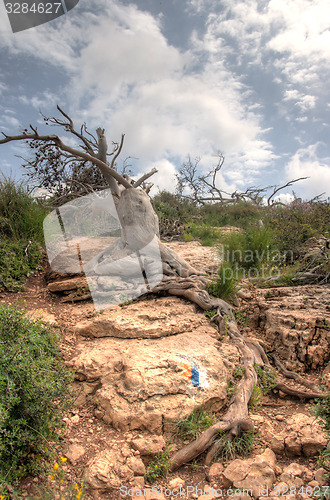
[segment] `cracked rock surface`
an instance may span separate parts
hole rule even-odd
[[[227,399],[227,380],[239,361],[236,347],[217,340],[217,333],[202,313],[196,314],[195,306],[176,297],[170,298],[164,297],[115,309],[85,321],[76,328],[76,333],[92,339],[78,341],[76,353],[71,362],[78,380],[82,382],[85,391],[91,394],[96,405],[96,416],[117,429],[126,430],[141,429],[160,434],[177,419],[185,417],[198,405],[221,408]]]

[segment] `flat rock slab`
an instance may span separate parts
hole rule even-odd
[[[197,241],[193,241],[189,242],[177,242],[163,243],[179,255],[184,259],[193,267],[200,270],[216,273],[219,267],[221,258],[219,252],[216,248],[212,247],[207,247],[203,246]]]
[[[165,328],[166,321],[170,322],[170,313],[180,310],[183,319],[191,317],[193,305],[178,298],[162,298],[129,306],[125,310],[134,325],[136,320],[136,338],[96,338],[87,342],[82,340],[78,345],[78,349],[72,363],[77,379],[84,383],[94,381],[96,389],[93,397],[97,407],[95,415],[120,430],[144,429],[159,435],[174,421],[188,415],[196,405],[215,406],[219,409],[225,402],[227,397],[227,379],[238,363],[238,353],[236,347],[217,340],[217,333],[202,313],[194,313],[193,318],[186,328],[181,324],[180,328]],[[144,323],[135,307],[139,306],[141,312],[146,304],[155,315],[154,321],[145,314]],[[147,329],[153,324],[154,338],[143,338]],[[165,317],[163,327],[157,322],[157,314]],[[157,328],[163,329],[165,336],[157,335]],[[128,329],[133,327],[126,323]]]
[[[196,306],[176,298],[161,298],[132,304],[128,307],[124,307],[116,306],[110,309],[105,310],[101,313],[97,313],[93,318],[81,322],[76,325],[75,332],[79,335],[90,337],[111,337],[132,339],[135,338],[155,338],[173,335],[191,331],[203,325],[208,326],[206,319],[203,314],[196,314]]]

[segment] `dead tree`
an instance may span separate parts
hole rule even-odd
[[[182,196],[200,205],[211,202],[218,203],[225,205],[241,202],[251,202],[256,205],[261,205],[266,196],[268,206],[274,203],[273,199],[276,194],[283,189],[290,186],[298,181],[307,179],[309,177],[303,177],[292,180],[281,186],[273,185],[262,187],[248,187],[244,192],[237,190],[231,193],[226,192],[218,186],[217,177],[224,164],[225,158],[221,152],[217,152],[218,162],[207,174],[201,175],[199,165],[201,158],[197,157],[193,162],[189,155],[187,160],[182,166],[177,175],[177,192]],[[271,188],[274,191],[269,195],[268,193]]]
[[[172,458],[172,471],[209,449],[208,459],[214,454],[213,444],[219,431],[225,432],[230,440],[241,431],[254,428],[248,413],[248,405],[257,377],[254,365],[269,366],[268,358],[259,343],[245,340],[239,331],[231,306],[220,298],[211,297],[207,291],[208,278],[202,271],[195,269],[159,240],[159,229],[158,218],[151,204],[147,192],[150,184],[145,182],[157,171],[154,169],[135,181],[118,173],[114,168],[114,163],[122,148],[124,136],[114,153],[110,165],[107,160],[107,145],[103,129],[97,129],[98,141],[87,133],[84,127],[77,132],[70,117],[58,107],[63,118],[50,120],[53,124],[62,126],[80,141],[80,150],[66,144],[56,135],[41,135],[34,126],[18,135],[7,135],[3,133],[4,138],[0,140],[0,145],[16,141],[38,141],[39,143],[51,145],[57,153],[67,159],[89,162],[99,168],[112,191],[121,225],[121,237],[111,246],[94,258],[91,264],[97,274],[98,265],[114,262],[141,249],[156,238],[159,246],[163,273],[161,281],[150,291],[154,293],[166,292],[173,295],[184,297],[200,306],[204,310],[216,310],[215,319],[218,323],[221,332],[226,332],[241,353],[242,365],[245,369],[238,390],[225,413],[218,422],[208,429],[197,439],[176,453]],[[301,391],[289,388],[281,383],[280,390],[302,398],[322,397],[321,393]],[[217,167],[219,171],[224,160],[220,159]],[[152,262],[144,262],[143,265],[152,267]],[[151,271],[145,267],[144,273]]]

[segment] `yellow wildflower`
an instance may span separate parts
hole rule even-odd
[[[55,472],[59,467],[59,464],[57,463],[55,463],[54,468]]]
[[[65,457],[60,457],[60,458],[63,463],[67,461],[67,458]]]

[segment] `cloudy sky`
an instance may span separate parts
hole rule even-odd
[[[201,169],[208,170],[215,164],[218,150],[224,154],[225,162],[218,184],[226,190],[285,183],[294,178],[305,176],[310,178],[285,191],[307,199],[324,192],[330,197],[329,94],[330,66],[330,0],[140,0],[135,3],[127,0],[80,0],[79,4],[67,14],[47,24],[15,34],[11,33],[2,1],[0,7],[0,130],[14,134],[31,123],[39,125],[39,132],[45,127],[38,111],[55,116],[57,103],[70,114],[78,125],[85,121],[91,129],[101,126],[105,128],[109,142],[119,140],[122,132],[126,134],[122,160],[129,155],[136,173],[145,172],[156,166],[160,172],[152,178],[157,187],[174,191],[175,172],[190,154],[192,158],[201,156]],[[20,162],[14,155],[26,153],[23,147],[16,144],[1,146],[0,169],[17,177],[21,176]]]

